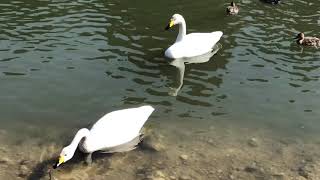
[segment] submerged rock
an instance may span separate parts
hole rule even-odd
[[[165,178],[159,177],[156,177],[152,178],[152,180],[167,180]]]
[[[255,163],[252,163],[254,164],[245,167],[244,170],[245,171],[249,173],[252,173],[260,171],[259,170],[259,169]]]
[[[179,180],[191,180],[191,178],[189,176],[183,175],[179,177]]]
[[[11,161],[9,158],[5,157],[0,157],[0,165],[3,164],[9,164]]]
[[[252,138],[248,140],[248,145],[252,147],[258,147],[258,140],[256,138]]]
[[[24,178],[28,176],[30,173],[31,175],[31,167],[34,163],[34,162],[29,160],[23,159],[25,160],[21,160],[19,164],[18,172],[18,176]]]
[[[141,144],[141,147],[147,149],[159,152],[160,151],[166,150],[165,149],[165,147],[163,143],[162,144],[162,139],[159,135],[155,135],[152,133],[153,134],[146,135],[146,136],[143,140]]]
[[[141,174],[140,173],[139,178],[151,180],[165,180],[169,178],[166,178],[165,174],[161,171],[160,170],[156,170],[155,172],[151,174],[149,173],[143,174],[145,175]]]
[[[184,154],[183,154],[179,156],[180,159],[185,161],[189,159],[188,155]]]
[[[272,178],[276,180],[286,180],[287,179],[284,173],[274,173],[276,174],[272,174]]]
[[[301,166],[303,167],[299,167],[298,170],[298,174],[303,177],[307,179],[308,179],[310,175],[309,175],[311,172],[311,170],[305,166]]]
[[[235,178],[233,175],[229,175],[229,179],[232,180],[236,179]]]
[[[162,171],[158,170],[155,172],[155,176],[160,177],[165,177],[164,173]]]
[[[18,175],[19,177],[24,178],[28,175],[30,171],[28,167],[26,165],[22,164],[21,166],[20,164]]]
[[[4,153],[8,152],[6,148],[2,147],[0,147],[0,152]]]

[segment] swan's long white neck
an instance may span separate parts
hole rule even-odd
[[[83,128],[79,130],[78,131],[75,136],[73,140],[72,141],[69,146],[72,151],[75,152],[77,148],[78,145],[82,139],[82,138],[87,137],[90,133],[90,132],[87,128]]]
[[[180,23],[178,24],[179,26],[179,33],[177,37],[176,42],[183,41],[181,40],[185,37],[186,33],[186,23],[184,19],[182,18]]]

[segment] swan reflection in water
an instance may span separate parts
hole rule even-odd
[[[220,48],[221,50],[221,44],[216,44],[212,51],[203,55],[189,58],[183,58],[175,59],[169,63],[171,64],[169,65],[175,66],[178,70],[178,84],[180,84],[176,87],[169,87],[170,89],[168,93],[171,96],[177,96],[179,92],[183,85],[183,82],[185,70],[185,64],[204,63],[209,61],[211,57],[217,53]]]

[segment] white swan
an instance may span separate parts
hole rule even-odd
[[[220,39],[223,34],[221,31],[217,31],[209,33],[191,33],[187,35],[186,32],[186,24],[184,19],[182,15],[176,14],[174,14],[170,20],[170,21],[166,29],[167,30],[175,25],[179,24],[179,33],[176,40],[174,44],[168,48],[165,52],[165,56],[173,59],[187,57],[192,57],[201,55],[210,52],[214,46]]]
[[[95,123],[92,127],[90,131],[85,128],[80,129],[76,134],[74,138],[70,144],[62,149],[59,159],[54,166],[54,169],[72,158],[78,146],[80,150],[88,154],[87,159],[87,163],[91,163],[92,159],[91,158],[92,153],[96,151],[101,150],[108,153],[115,152],[122,152],[131,150],[135,148],[137,144],[141,141],[140,137],[140,131],[146,121],[151,114],[154,110],[154,108],[150,106],[142,106],[137,108],[133,108],[114,111],[105,115]]]
[[[167,27],[166,28],[167,30],[175,25],[179,24],[179,33],[177,37],[176,42],[172,45],[165,51],[165,55],[166,57],[174,59],[188,57],[192,57],[197,56],[210,52],[214,46],[220,39],[223,34],[221,31],[217,31],[209,33],[194,33],[186,34],[187,30],[186,27],[186,23],[183,17],[179,14],[174,14],[171,18],[169,23]]]

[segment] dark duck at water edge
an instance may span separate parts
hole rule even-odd
[[[235,2],[232,1],[230,5],[231,6],[228,6],[226,11],[228,15],[234,15],[238,14],[239,10],[238,6],[236,6]]]
[[[299,33],[296,37],[295,39],[297,39],[296,43],[300,45],[309,46],[320,47],[320,39],[316,37],[305,37],[304,33]]]
[[[280,4],[281,0],[260,0],[266,3],[275,4]]]

